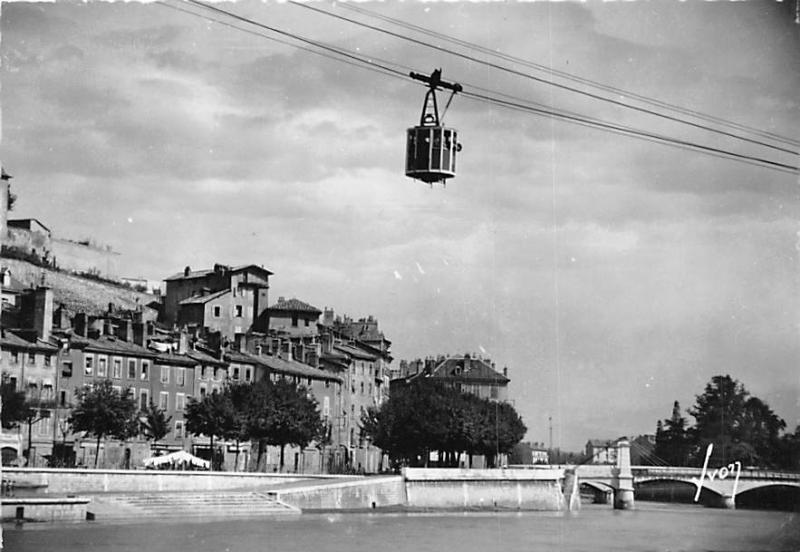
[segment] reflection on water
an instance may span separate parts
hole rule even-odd
[[[104,550],[163,552],[276,551],[375,552],[376,548],[381,552],[441,551],[476,552],[554,550],[565,551],[716,550],[767,551],[800,550],[800,517],[796,513],[711,509],[691,505],[639,504],[634,511],[616,511],[607,506],[595,505],[584,507],[579,513],[432,513],[314,514],[245,520],[105,524],[101,522],[57,526],[40,524],[3,528],[6,548],[18,552],[87,552]]]

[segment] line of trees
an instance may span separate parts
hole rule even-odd
[[[373,444],[382,449],[388,454],[393,465],[427,466],[431,451],[438,451],[439,466],[458,466],[460,453],[467,453],[471,468],[473,455],[485,455],[492,466],[496,463],[496,454],[507,454],[525,435],[527,428],[512,405],[480,398],[440,383],[428,380],[412,383],[392,389],[389,399],[380,406],[368,409],[362,416],[361,423],[363,431]]]
[[[743,384],[727,375],[712,377],[702,394],[696,396],[696,404],[686,412],[696,419],[692,427],[682,414],[678,401],[674,402],[671,418],[658,421],[654,454],[658,459],[671,465],[682,466],[702,466],[708,445],[713,444],[712,455],[709,459],[709,465],[725,465],[732,461],[741,461],[743,465],[788,469],[800,469],[800,426],[792,433],[783,433],[786,427],[785,421],[778,417],[765,402],[749,393]]]
[[[254,384],[232,383],[199,399],[189,398],[184,413],[187,432],[209,437],[209,451],[215,451],[214,442],[220,439],[235,441],[238,445],[245,440],[257,442],[258,454],[254,469],[262,469],[261,461],[267,445],[280,446],[280,469],[284,468],[284,451],[287,444],[306,448],[311,442],[326,443],[327,428],[319,413],[317,402],[303,387],[282,379],[275,382],[265,379]],[[67,420],[73,432],[83,432],[96,440],[95,467],[97,466],[101,441],[107,437],[125,441],[141,435],[155,444],[169,434],[171,417],[166,415],[165,411],[151,402],[145,409],[139,410],[134,396],[126,389],[119,391],[113,387],[111,380],[105,379],[76,392],[76,404]],[[28,423],[28,430],[46,406],[27,399],[24,392],[14,390],[10,384],[4,383],[2,387],[2,424],[5,429],[15,427],[22,423]],[[220,467],[219,456],[211,452],[212,470]]]

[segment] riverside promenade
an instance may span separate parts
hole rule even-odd
[[[12,490],[3,497],[2,520],[55,521],[116,520],[152,517],[254,517],[300,513],[304,511],[357,511],[377,509],[444,510],[504,509],[557,511],[566,509],[562,491],[563,469],[523,470],[506,469],[484,470],[407,468],[399,475],[353,476],[247,473],[229,472],[191,472],[10,468],[3,471],[4,482],[13,483]],[[37,507],[43,500],[49,504],[48,508]]]

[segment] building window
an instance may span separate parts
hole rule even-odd
[[[182,388],[185,384],[185,368],[179,367],[177,368],[176,369],[176,384]]]
[[[51,424],[49,419],[49,415],[39,421],[37,424],[37,434],[41,436],[49,436],[50,432]],[[46,412],[49,414],[49,411],[44,411],[41,413],[43,414]]]
[[[128,362],[128,379],[135,379],[136,377],[136,363],[135,359],[129,359]]]
[[[360,382],[360,392],[363,396],[364,393],[364,381]]]
[[[221,307],[218,305],[214,305],[213,308],[213,317],[216,318],[220,318],[221,316]]]
[[[141,360],[141,380],[145,381],[149,380],[149,361],[145,360]]]
[[[310,325],[310,321],[307,319],[305,319],[304,322],[306,327],[309,327]]]
[[[44,366],[46,367],[50,367],[51,365],[52,359],[52,355],[48,354],[45,354],[44,357]]]
[[[122,396],[122,387],[117,385],[113,385],[112,388],[118,395]]]
[[[148,408],[149,404],[149,395],[148,390],[144,389],[140,389],[140,410],[145,410]]]
[[[292,317],[292,327],[297,327],[298,325],[298,318],[297,314],[293,314]]]
[[[330,382],[329,380],[325,380],[324,384],[326,389],[330,387]]]
[[[31,352],[29,352],[28,355],[28,364],[32,365],[35,364],[35,353]]]
[[[122,359],[118,358],[114,358],[113,360],[112,373],[112,377],[115,379],[122,379]]]
[[[168,384],[169,382],[169,377],[170,367],[168,366],[161,366],[160,371],[160,382],[163,384]]]
[[[234,381],[238,381],[240,376],[240,367],[238,366],[233,366],[232,369],[232,378]]]
[[[330,414],[330,399],[328,396],[324,396],[326,397],[323,397],[323,416],[324,418],[328,418]]]
[[[498,398],[498,387],[493,385],[492,387],[491,385],[490,394],[491,398],[496,399]]]
[[[176,393],[175,406],[176,413],[177,412],[183,413],[185,406],[185,394],[181,393]]]
[[[310,378],[311,377],[307,378],[307,387],[311,387],[312,383],[312,379]]]
[[[242,305],[235,305],[235,316],[239,318],[241,318],[243,315],[243,309]]]
[[[66,391],[62,390],[60,392],[59,402],[59,406],[64,407],[66,406],[66,401],[67,395]]]
[[[169,393],[167,392],[160,392],[159,397],[159,408],[163,410],[168,410],[169,404]]]
[[[176,420],[175,423],[175,438],[180,439],[184,438],[184,422],[181,420]]]
[[[201,400],[206,396],[207,392],[207,388],[205,383],[200,383],[199,387],[199,391],[200,399]]]
[[[71,377],[72,375],[72,361],[68,360],[64,360],[62,364],[62,377]]]
[[[11,362],[12,364],[16,364],[19,363],[19,355],[18,351],[11,351]]]
[[[94,360],[92,356],[87,355],[85,358],[85,375],[92,375],[93,373]]]
[[[245,380],[246,382],[250,382],[252,379],[252,368],[250,367],[245,367]]]
[[[98,357],[98,362],[97,375],[100,377],[107,377],[107,357]]]

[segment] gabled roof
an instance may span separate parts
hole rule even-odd
[[[262,355],[258,357],[262,364],[266,366],[271,371],[283,374],[288,374],[306,378],[342,382],[342,378],[334,374],[324,371],[294,360],[282,359],[278,357]]]
[[[187,274],[184,272],[177,273],[164,279],[165,281],[182,280],[186,279],[203,278],[214,273],[214,268],[209,269],[204,269],[195,271],[191,271]],[[246,264],[234,267],[230,267],[230,273],[235,273],[244,271],[250,269],[261,272],[267,276],[272,275],[272,272],[256,264]]]
[[[438,364],[431,372],[430,377],[478,381],[496,383],[507,383],[511,380],[494,370],[485,360],[477,358],[471,358],[464,356],[448,357]]]
[[[277,311],[305,312],[309,313],[313,313],[318,315],[322,313],[319,309],[298,299],[294,298],[288,299],[280,298],[277,303],[269,307],[270,310]]]
[[[0,345],[4,348],[12,348],[53,353],[58,353],[58,348],[46,342],[39,339],[32,341],[27,340],[8,330],[3,330],[0,339]]]
[[[155,360],[155,364],[160,364],[178,366],[193,367],[197,365],[197,361],[186,354],[182,354],[170,352],[159,353]]]
[[[221,366],[225,366],[226,364],[223,360],[219,359],[204,352],[196,349],[187,352],[187,356],[191,358],[200,364]]]
[[[357,347],[345,344],[336,344],[333,348],[348,355],[361,360],[377,360],[379,356],[371,354],[364,350]]]
[[[224,359],[229,362],[243,363],[256,365],[261,363],[260,357],[239,351],[232,350],[224,353]]]
[[[226,294],[231,293],[232,290],[226,289],[220,291],[204,295],[193,296],[183,300],[179,302],[180,305],[199,304],[203,304],[211,300],[221,297]]]
[[[107,353],[148,358],[155,358],[158,354],[146,348],[131,342],[124,341],[113,336],[103,335],[96,339],[78,336],[73,339],[70,346],[74,348],[83,349],[93,352]]]
[[[37,219],[35,218],[26,218],[24,219],[11,219],[7,221],[7,226],[12,227],[29,229],[30,231],[33,221],[40,226],[49,233],[51,233],[51,230]]]

